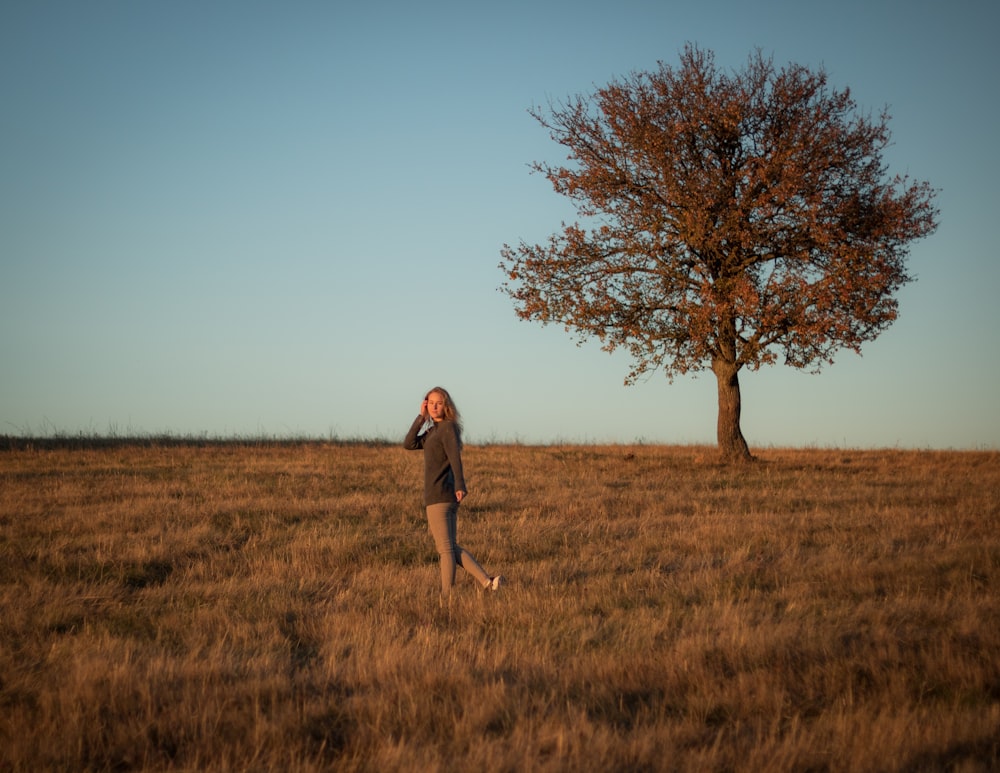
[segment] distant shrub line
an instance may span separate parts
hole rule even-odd
[[[315,445],[378,447],[396,445],[399,441],[381,438],[354,438],[291,436],[241,436],[177,435],[166,433],[158,434],[119,436],[115,435],[78,434],[60,434],[39,437],[0,435],[0,451],[61,450],[104,450],[111,449],[177,447],[195,448],[244,447],[259,447],[274,448]]]

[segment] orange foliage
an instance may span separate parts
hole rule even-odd
[[[557,192],[573,201],[583,223],[566,224],[543,245],[503,245],[501,266],[508,280],[500,287],[513,301],[521,319],[562,324],[582,340],[595,336],[609,352],[623,346],[634,358],[627,384],[649,370],[662,369],[667,376],[711,368],[720,378],[720,445],[732,438],[737,446],[721,448],[729,456],[742,456],[746,446],[739,431],[737,371],[782,361],[794,367],[817,369],[843,348],[859,351],[897,318],[896,292],[911,279],[904,266],[909,242],[934,232],[937,216],[930,184],[888,174],[881,155],[889,143],[888,114],[861,115],[849,91],[829,88],[826,73],[791,64],[780,70],[757,51],[741,72],[719,71],[712,54],[688,45],[676,70],[661,63],[657,71],[633,73],[594,92],[531,113],[568,152],[568,167],[535,163]],[[736,394],[723,399],[723,377]]]

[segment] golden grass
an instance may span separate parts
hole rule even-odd
[[[482,770],[486,771],[671,770],[807,771],[992,770],[1000,761],[1000,453],[988,452],[767,450],[747,467],[718,466],[710,449],[648,446],[469,446],[465,453],[471,494],[460,514],[459,538],[490,571],[502,571],[511,581],[499,594],[481,593],[464,574],[450,604],[439,603],[436,558],[420,506],[421,456],[381,444],[128,443],[40,445],[9,441],[0,452],[0,770]]]

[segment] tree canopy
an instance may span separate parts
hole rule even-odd
[[[718,442],[724,457],[750,458],[740,427],[739,371],[777,363],[817,370],[843,348],[857,351],[897,319],[897,291],[912,279],[905,266],[909,242],[934,232],[937,216],[930,184],[889,173],[882,156],[890,141],[887,110],[875,116],[860,112],[848,89],[831,88],[825,72],[791,64],[779,69],[758,50],[740,71],[721,71],[712,53],[688,44],[676,68],[661,63],[655,72],[636,72],[585,95],[528,111],[569,153],[564,166],[535,161],[532,169],[546,176],[557,193],[572,200],[581,222],[567,223],[544,244],[503,245],[500,267],[507,275],[502,287],[522,319],[563,325],[581,340],[597,338],[605,350],[626,349],[634,362],[627,383],[654,369],[668,376],[711,368],[719,388]]]

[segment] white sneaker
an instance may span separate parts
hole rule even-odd
[[[492,578],[488,586],[490,590],[495,591],[506,584],[506,578],[501,575],[498,575]]]

